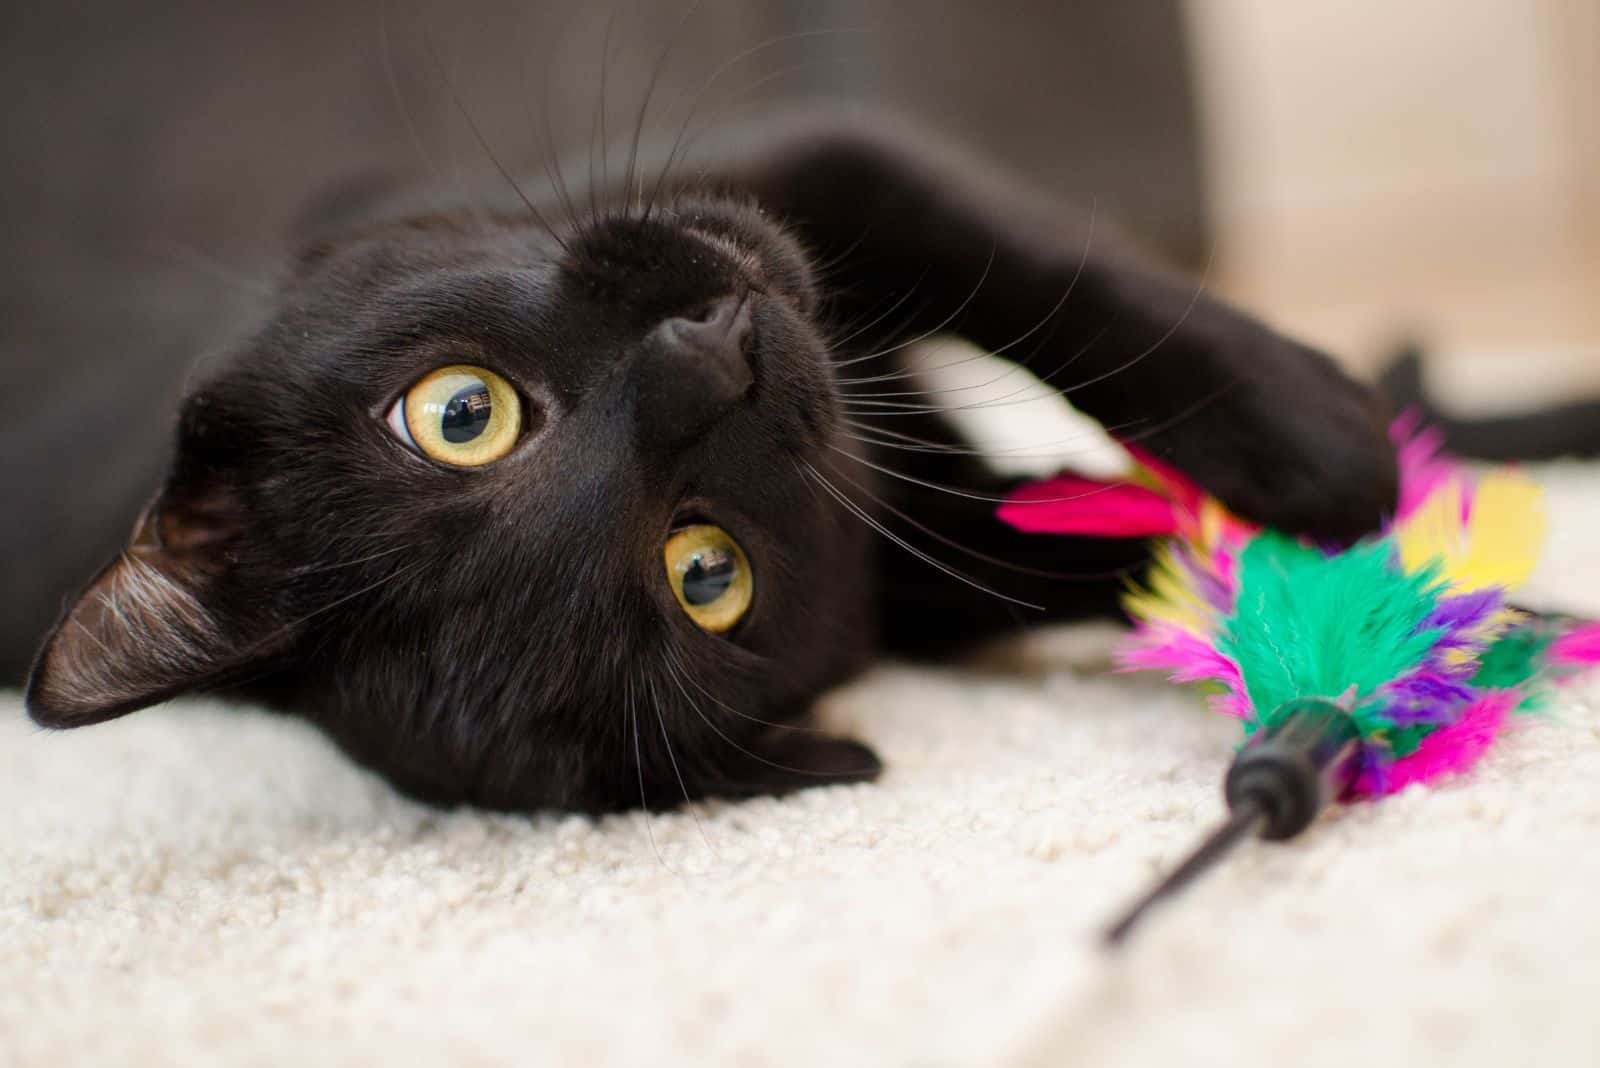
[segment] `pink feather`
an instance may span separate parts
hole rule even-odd
[[[1019,487],[998,510],[998,517],[1013,528],[1029,533],[1125,538],[1164,537],[1177,533],[1180,524],[1173,504],[1155,491],[1133,483],[1107,483],[1070,475],[1063,475]]]
[[[1460,482],[1463,490],[1463,523],[1470,517],[1471,480],[1463,477],[1465,469],[1443,452],[1444,442],[1443,434],[1436,429],[1424,426],[1420,413],[1413,409],[1402,413],[1390,426],[1389,437],[1396,449],[1399,472],[1400,494],[1396,518],[1403,521],[1450,482]]]
[[[1217,682],[1226,687],[1226,693],[1212,696],[1210,703],[1213,710],[1241,719],[1252,719],[1253,713],[1239,666],[1203,637],[1170,625],[1146,624],[1140,628],[1133,640],[1118,651],[1115,658],[1118,672],[1161,671],[1174,683]]]
[[[1508,716],[1522,698],[1514,691],[1501,691],[1485,695],[1467,707],[1456,721],[1426,736],[1415,751],[1378,772],[1369,769],[1363,773],[1356,787],[1356,793],[1366,796],[1378,796],[1395,793],[1414,783],[1431,783],[1450,775],[1468,771],[1478,762],[1501,732]]]
[[[1555,641],[1550,650],[1551,661],[1557,665],[1579,667],[1600,665],[1600,623],[1588,623],[1579,626]]]

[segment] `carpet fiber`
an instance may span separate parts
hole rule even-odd
[[[982,665],[931,671],[889,667],[828,700],[827,718],[873,742],[891,768],[882,783],[656,816],[530,819],[426,809],[398,798],[300,723],[250,710],[184,702],[76,733],[45,734],[28,725],[13,694],[0,703],[0,1066],[143,1064],[1091,1064],[1600,1064],[1600,685],[1570,691],[1550,716],[1507,737],[1472,779],[1335,813],[1299,844],[1247,847],[1227,868],[1158,914],[1123,955],[1109,957],[1094,942],[1101,924],[1222,812],[1217,788],[1235,728],[1202,712],[1197,698],[1153,681],[1104,675],[1105,631],[1041,635]],[[1600,613],[1600,470],[1549,469],[1556,542],[1538,581],[1538,603]]]

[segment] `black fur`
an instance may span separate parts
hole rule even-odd
[[[1396,409],[1412,409],[1443,435],[1448,448],[1457,455],[1493,462],[1533,461],[1600,457],[1600,398],[1577,401],[1540,410],[1529,410],[1500,416],[1475,419],[1453,416],[1435,401],[1426,387],[1422,353],[1410,348],[1397,357],[1382,377],[1382,389]]]
[[[808,713],[817,696],[885,652],[935,653],[1031,622],[1111,612],[1122,575],[1143,557],[1141,546],[1017,535],[992,518],[1007,485],[966,452],[939,414],[949,398],[913,394],[894,353],[847,362],[943,328],[1022,360],[1092,414],[1188,471],[1242,514],[1292,530],[1349,540],[1374,527],[1393,500],[1396,473],[1377,403],[1328,361],[1143,262],[1094,221],[1051,202],[936,140],[888,126],[798,115],[729,141],[720,161],[684,163],[655,198],[651,176],[594,217],[547,197],[531,208],[388,210],[309,241],[260,330],[186,397],[173,474],[128,548],[69,610],[40,653],[27,696],[35,720],[59,728],[96,722],[194,687],[241,689],[311,719],[358,759],[420,798],[514,809],[558,807],[593,811],[871,778],[879,763],[866,747],[814,731]],[[493,367],[522,391],[534,425],[509,457],[481,469],[444,468],[407,451],[382,424],[389,403],[431,368],[460,361]],[[700,632],[673,601],[660,560],[663,540],[684,519],[714,520],[739,538],[758,579],[752,612],[725,636]],[[693,412],[692,366],[661,377],[658,325],[730,296],[752,301],[751,391],[729,411]],[[965,575],[940,571],[869,529],[868,517]],[[660,433],[663,389],[690,433]]]

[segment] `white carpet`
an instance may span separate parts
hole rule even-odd
[[[1120,959],[1094,944],[1100,925],[1221,812],[1217,786],[1234,728],[1201,712],[1197,698],[1152,681],[1103,677],[1084,657],[1103,641],[1059,634],[1025,648],[1032,672],[886,670],[830,701],[830,717],[875,743],[891,767],[883,783],[673,815],[636,815],[599,821],[434,812],[400,800],[300,724],[250,711],[184,703],[77,733],[46,735],[27,725],[12,695],[0,718],[0,1066],[141,1064],[1085,1064],[1600,1064],[1600,685],[1571,692],[1553,717],[1509,737],[1471,781],[1337,814],[1295,846],[1255,846],[1157,917]],[[1600,470],[1551,471],[1557,543],[1539,581],[1543,602],[1600,612]]]

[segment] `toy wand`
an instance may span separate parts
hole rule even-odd
[[[1142,586],[1131,589],[1124,602],[1137,627],[1116,657],[1122,670],[1163,670],[1174,682],[1210,684],[1212,709],[1240,720],[1247,736],[1228,773],[1224,792],[1231,814],[1217,832],[1106,933],[1110,944],[1121,944],[1151,907],[1186,886],[1249,836],[1285,840],[1301,833],[1333,801],[1379,799],[1411,785],[1432,783],[1471,770],[1516,714],[1540,709],[1553,686],[1600,662],[1600,624],[1523,612],[1510,599],[1534,571],[1545,529],[1541,490],[1530,478],[1510,469],[1478,474],[1440,454],[1438,437],[1404,419],[1393,428],[1401,475],[1397,513],[1382,532],[1341,550],[1244,523],[1183,476],[1153,457],[1133,452],[1134,472],[1121,483],[1102,483],[1067,475],[1020,488],[999,511],[1000,520],[1027,533],[1157,538],[1156,562]]]
[[[1121,945],[1150,908],[1180,891],[1246,838],[1258,836],[1271,840],[1287,840],[1305,831],[1328,804],[1346,795],[1356,783],[1360,770],[1360,734],[1348,713],[1333,702],[1308,698],[1280,711],[1274,726],[1257,733],[1236,756],[1225,778],[1224,792],[1230,815],[1192,854],[1108,928],[1104,939],[1112,946]]]

